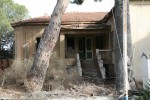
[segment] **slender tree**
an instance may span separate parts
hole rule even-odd
[[[40,91],[42,89],[44,80],[45,78],[46,72],[49,65],[49,59],[51,55],[55,45],[58,39],[60,30],[61,28],[61,21],[63,14],[64,14],[69,2],[69,0],[57,0],[57,3],[53,12],[51,16],[51,18],[48,26],[45,30],[42,37],[38,47],[38,49],[36,53],[34,61],[30,71],[29,72],[25,80],[26,87],[31,91]],[[81,4],[85,1],[83,0],[75,0],[71,3]],[[95,0],[98,1],[102,1],[100,0]]]
[[[115,0],[115,18],[116,28],[118,36],[116,36],[115,47],[115,59],[116,67],[115,65],[116,73],[116,88],[118,92],[118,94],[123,94],[125,90],[125,79],[124,74],[125,74],[124,70],[125,71],[123,63],[124,62],[123,59],[123,36],[124,30],[123,30],[125,26],[123,26],[123,20],[124,22],[123,17],[124,17],[123,14],[123,7],[124,5],[122,0]],[[127,7],[125,8],[124,9],[126,9],[127,13],[127,18],[126,22],[124,23],[127,23],[127,55],[130,59],[130,63],[132,59],[132,42],[130,23],[129,5],[129,0],[125,1],[123,1],[127,3]],[[119,54],[118,52],[119,50]],[[130,64],[131,66],[131,63]]]
[[[115,16],[116,30],[117,32],[115,33],[117,33],[115,41],[115,61],[116,65],[115,63],[116,75],[116,88],[119,94],[120,92],[120,95],[122,91],[123,93],[123,88],[124,86],[123,81],[124,83],[123,78],[123,58],[122,60],[123,54],[123,2],[120,0],[115,0]]]
[[[127,54],[130,60],[130,64],[131,66],[133,56],[132,43],[131,29],[130,19],[130,15],[129,4],[129,0],[127,0],[127,40],[128,38],[127,45]]]
[[[26,80],[25,78],[25,83],[27,87],[30,91],[40,91],[42,89],[43,85],[43,84],[45,77],[46,72],[49,65],[49,59],[51,55],[55,45],[58,39],[60,30],[61,28],[61,22],[63,14],[64,14],[69,2],[69,0],[57,0],[57,3],[53,12],[51,16],[51,18],[48,26],[45,30],[42,37],[36,53],[34,61],[31,69],[27,76]]]

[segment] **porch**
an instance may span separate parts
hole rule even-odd
[[[77,29],[75,30],[66,30],[61,32],[60,37],[60,58],[65,59],[67,65],[77,66],[77,54],[79,54],[79,58],[82,71],[82,76],[84,77],[99,78],[103,77],[101,75],[100,69],[97,58],[96,49],[98,49],[101,56],[101,60],[103,61],[103,67],[107,70],[105,71],[106,77],[110,77],[114,76],[114,70],[112,52],[112,44],[113,46],[112,38],[112,34],[111,34],[109,29]]]

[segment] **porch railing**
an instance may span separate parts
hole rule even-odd
[[[101,55],[100,51],[110,51],[108,50],[102,50],[96,49],[96,54],[99,68],[103,79],[106,79],[106,75],[105,68],[103,65],[103,60],[101,59]]]
[[[82,76],[82,71],[81,64],[79,56],[79,53],[76,54],[77,65],[77,69],[80,76]]]

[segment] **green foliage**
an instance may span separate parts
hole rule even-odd
[[[25,7],[25,6],[17,4],[18,3],[15,3],[11,0],[0,0],[0,36],[4,35],[13,31],[13,29],[10,24],[10,23],[22,20],[23,19],[28,15],[28,11]]]
[[[13,2],[13,0],[0,0],[0,48],[1,48],[5,49],[3,47],[7,45],[11,45],[11,47],[14,39],[13,38],[13,28],[12,28],[10,23],[11,23],[22,20],[23,19],[27,17],[28,17],[28,11],[25,6],[21,5],[18,4]]]
[[[80,5],[85,1],[83,0],[74,0],[70,3],[74,3]],[[94,2],[101,2],[103,0],[94,0]]]
[[[103,0],[93,0],[96,2],[101,2]]]
[[[11,0],[0,0],[0,7],[4,12],[4,13],[6,16],[9,22],[19,21],[23,19],[27,16],[28,12],[28,11],[25,6],[17,4],[18,3],[15,3]]]
[[[130,94],[131,92],[129,99],[130,100],[150,100],[150,80],[148,80],[147,85],[146,83],[145,88],[139,89],[137,90],[139,91],[131,91]]]
[[[6,15],[4,11],[0,8],[0,37],[2,34],[6,34],[13,30],[13,28],[11,26],[9,21],[8,20]]]
[[[74,3],[80,5],[85,1],[83,0],[72,0],[74,1],[70,3]]]
[[[139,90],[139,95],[137,99],[138,100],[150,100],[150,79],[147,83],[147,84],[144,89]]]

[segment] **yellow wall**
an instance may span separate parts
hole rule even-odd
[[[15,29],[15,33],[14,31],[15,35],[15,58],[19,58],[24,59],[33,58],[35,54],[36,50],[36,39],[37,37],[41,37],[43,32],[45,28],[45,26],[23,26],[19,27],[16,27]],[[57,53],[58,57],[59,55],[59,43],[58,41],[54,49],[55,53]]]
[[[36,39],[37,37],[41,37],[44,30],[46,26],[39,25],[41,26],[26,26],[16,27],[15,30],[15,58],[27,59],[32,58],[33,58],[36,52]],[[66,61],[64,62],[68,65],[76,65],[76,58],[65,58],[65,49],[66,51],[65,43],[66,43],[65,39],[66,35],[70,34],[72,36],[85,36],[85,35],[89,36],[93,36],[101,34],[108,34],[103,37],[108,37],[109,30],[105,30],[101,29],[103,30],[77,30],[79,31],[72,30],[66,31],[68,30],[61,30],[59,38],[56,45],[54,49],[54,53],[56,53],[58,57],[59,57]],[[105,38],[105,48],[108,48],[108,45],[106,44],[109,44],[108,41],[107,42]],[[75,41],[76,48],[77,46],[78,48],[77,43],[77,37]],[[94,48],[93,55],[95,58],[95,49],[97,48]],[[76,53],[78,52],[76,49]]]
[[[14,31],[15,35],[15,57],[18,58],[22,58],[23,52],[23,44],[24,38],[23,40],[24,34],[19,34],[23,32],[23,28],[22,27],[18,27],[14,29],[16,30]]]
[[[133,63],[134,76],[138,81],[142,81],[142,72],[141,57],[143,52],[145,52],[150,51],[150,1],[146,1],[143,3],[144,5],[142,6],[142,1],[144,0],[142,0],[138,2],[130,2],[130,8],[131,24],[132,39],[133,45],[134,60]]]

